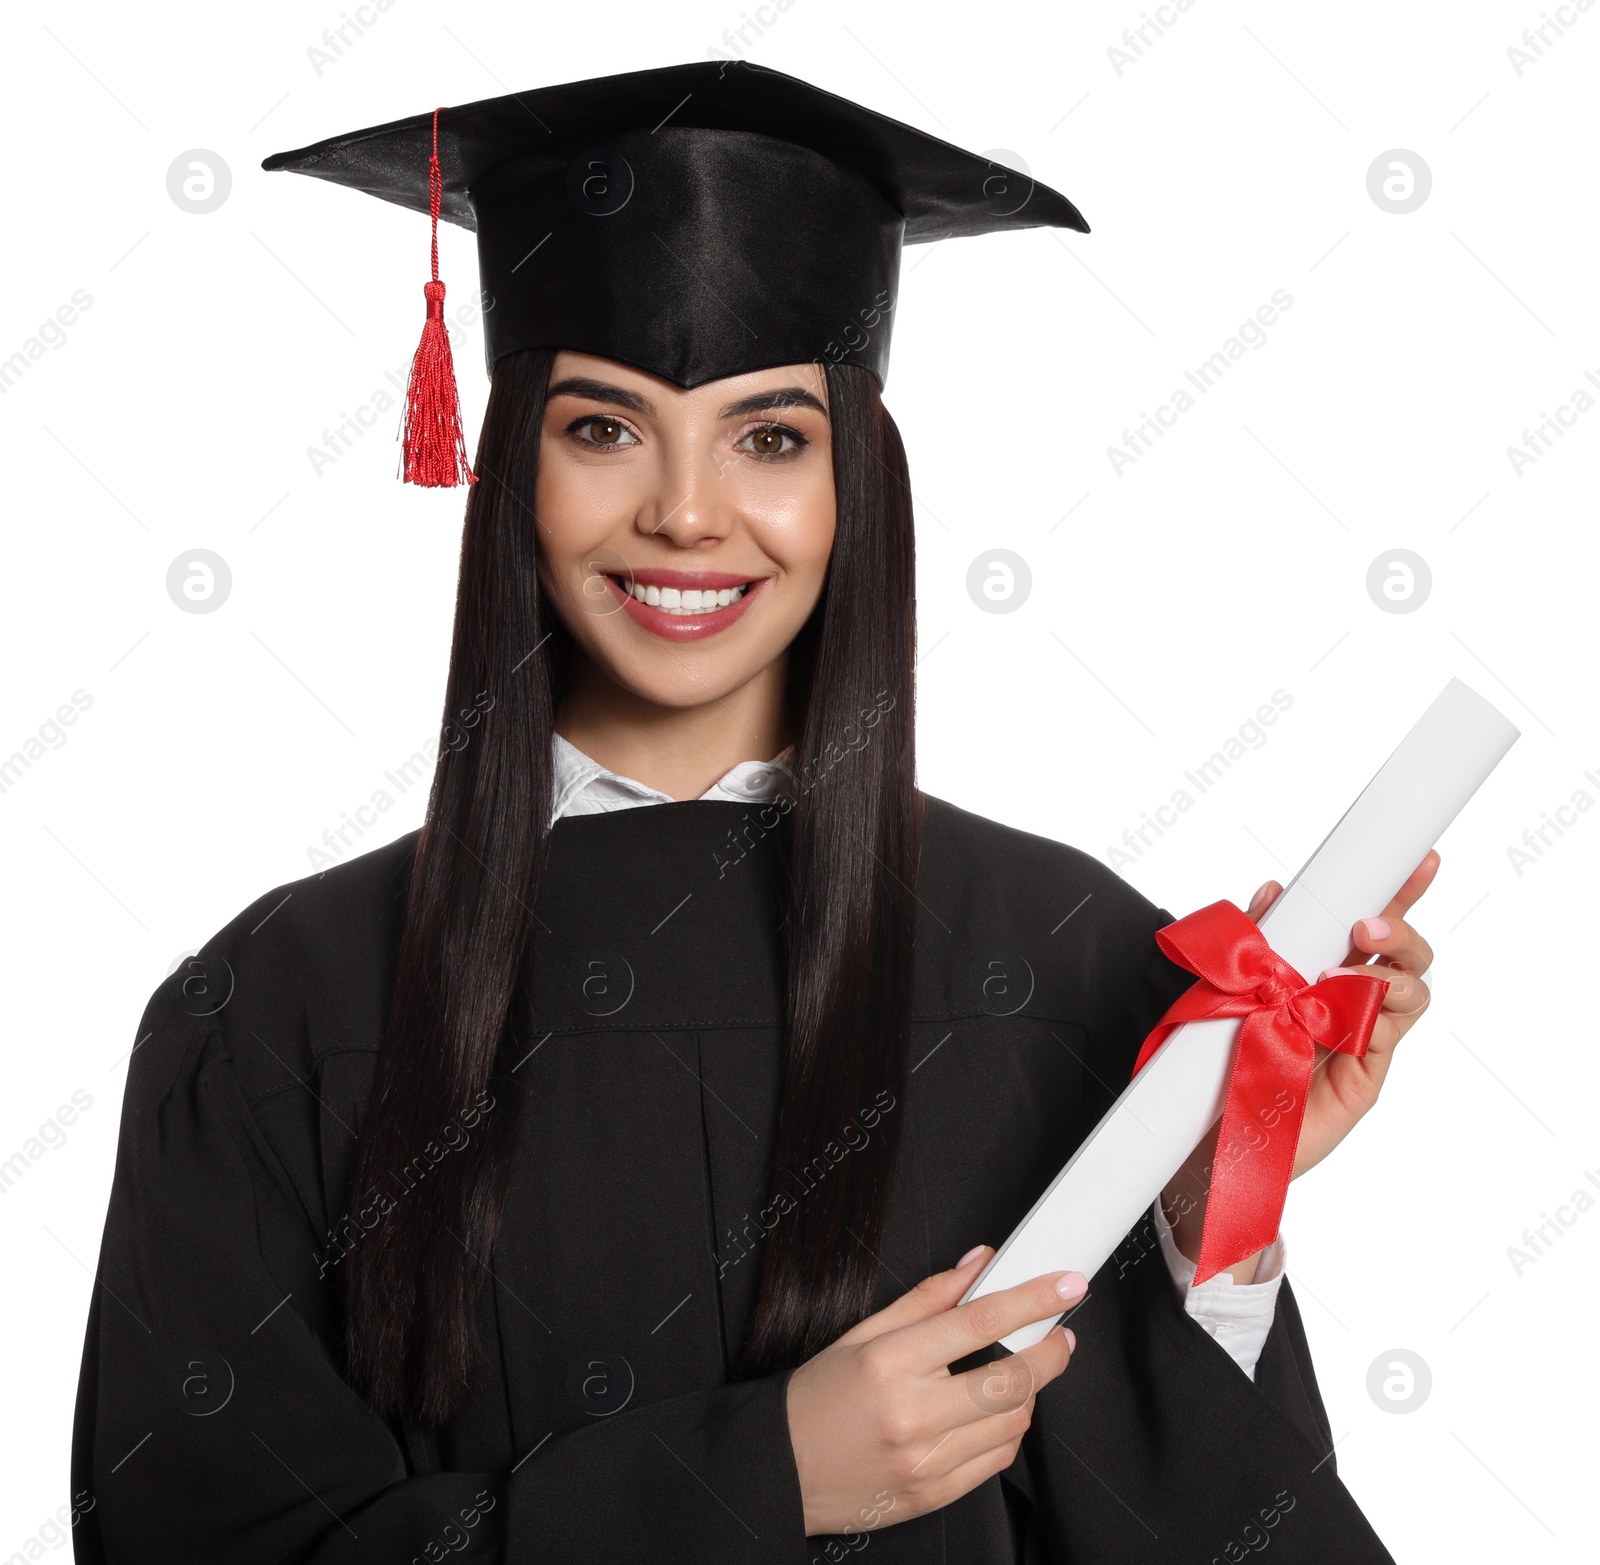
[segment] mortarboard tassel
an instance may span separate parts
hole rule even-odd
[[[454,487],[464,480],[469,484],[477,482],[466,455],[459,401],[447,329],[443,319],[444,284],[439,280],[437,228],[442,195],[442,182],[437,143],[438,108],[433,115],[433,145],[429,168],[432,244],[431,279],[424,287],[428,313],[410,371],[401,439],[403,448],[402,481],[426,487]]]

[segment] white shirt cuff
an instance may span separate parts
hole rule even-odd
[[[1197,1287],[1192,1284],[1198,1267],[1178,1250],[1159,1198],[1154,1202],[1154,1221],[1159,1247],[1186,1311],[1223,1347],[1251,1380],[1275,1316],[1276,1302],[1286,1263],[1286,1248],[1281,1232],[1262,1253],[1254,1282],[1239,1285],[1228,1272],[1219,1273]]]

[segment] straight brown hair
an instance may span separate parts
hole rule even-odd
[[[481,1365],[476,1309],[501,1217],[517,1137],[516,1094],[503,1091],[477,1133],[401,1202],[388,1198],[392,1175],[479,1102],[506,1067],[507,1021],[538,935],[535,908],[551,830],[553,725],[571,665],[571,641],[538,583],[534,493],[552,350],[524,350],[497,362],[475,463],[480,478],[468,497],[445,714],[443,742],[411,870],[390,1010],[358,1153],[350,1210],[386,1213],[350,1253],[345,1338],[349,1371],[377,1409],[443,1423],[464,1407]],[[780,1121],[772,1175],[810,1163],[862,1109],[899,1101],[906,1073],[922,798],[915,785],[913,730],[915,613],[913,517],[903,445],[870,374],[854,365],[826,367],[838,522],[822,599],[790,649],[789,698],[799,780],[786,821],[788,986]],[[739,1373],[764,1374],[809,1358],[870,1312],[902,1115],[885,1112],[865,1146],[809,1192],[766,1236],[759,1298]],[[851,742],[870,711],[883,714],[864,745]]]

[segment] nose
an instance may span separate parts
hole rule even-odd
[[[725,538],[731,529],[733,514],[732,496],[715,450],[693,450],[683,443],[669,443],[653,492],[641,506],[635,523],[641,534],[666,538],[680,547],[691,548]]]

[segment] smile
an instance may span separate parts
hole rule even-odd
[[[743,615],[760,593],[769,578],[743,578],[722,573],[644,569],[633,573],[631,583],[611,574],[605,577],[611,595],[634,622],[666,640],[676,642],[698,640],[723,631]]]
[[[748,584],[732,588],[706,589],[663,587],[635,582],[632,589],[632,595],[636,601],[672,614],[704,614],[713,612],[720,607],[725,608],[742,597]]]

